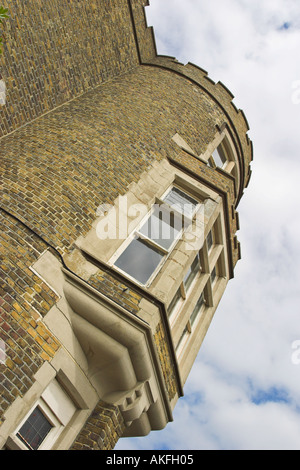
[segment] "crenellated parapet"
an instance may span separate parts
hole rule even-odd
[[[177,61],[175,58],[166,56],[157,56],[144,65],[156,66],[173,72],[186,78],[196,85],[201,90],[208,95],[210,99],[216,103],[218,107],[222,110],[227,119],[227,124],[230,129],[235,141],[236,149],[239,159],[241,174],[241,186],[239,190],[239,199],[241,196],[244,188],[248,185],[251,174],[250,164],[253,159],[253,148],[252,143],[248,136],[249,126],[244,112],[236,107],[233,100],[234,96],[221,81],[215,83],[208,75],[206,71],[191,63],[183,64]]]

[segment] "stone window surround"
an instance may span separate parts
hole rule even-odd
[[[180,285],[175,295],[176,297],[179,291],[180,297],[172,308],[170,309],[172,302],[176,299],[174,297],[170,303],[168,309],[168,315],[170,326],[172,327],[176,321],[187,297],[192,291],[197,281],[200,277],[201,268],[201,264],[199,256],[199,252],[191,264],[191,268],[197,258],[197,271],[194,276],[190,285],[186,288],[184,280],[185,278],[181,281]]]
[[[153,211],[153,207],[151,207],[149,211],[146,215],[128,237],[117,250],[107,264],[112,265],[126,277],[127,277],[136,283],[142,285],[144,285],[137,280],[136,279],[120,269],[115,265],[115,262],[118,258],[125,250],[131,242],[135,235],[135,234],[139,235],[139,230],[151,215]],[[163,265],[174,248],[184,234],[184,229],[181,229],[172,243],[168,249],[159,249],[164,253],[164,257],[152,274],[145,285],[146,287],[149,287],[162,268]],[[163,195],[159,198],[155,198],[154,204],[161,204],[167,206],[169,205],[164,200],[165,195],[168,191],[174,187],[179,189],[185,192],[188,196],[192,196],[185,188],[179,187],[175,180],[173,184],[172,184],[165,190]],[[198,206],[194,209],[193,214],[190,220],[191,224],[194,216],[203,201],[204,200],[197,198]],[[179,211],[178,213],[179,217],[181,215]],[[172,212],[171,206],[169,211]]]
[[[212,168],[216,168],[220,171],[224,171],[226,174],[230,174],[239,181],[240,179],[239,159],[231,136],[226,124],[223,124],[219,130],[216,134],[212,142],[209,143],[206,150],[203,154],[198,155],[184,140],[179,134],[175,134],[172,139],[181,149],[191,154],[198,159],[204,163],[212,167]],[[213,152],[218,148],[218,145],[222,147],[227,158],[227,162],[221,167],[218,167],[215,163],[212,157]],[[235,185],[238,187],[238,184]]]
[[[214,266],[217,266],[218,276],[226,278],[228,274],[226,265],[224,261],[223,238],[221,223],[221,216],[220,214],[208,234],[212,234],[213,244],[209,249],[208,244],[208,236],[207,236],[201,249],[197,255],[198,257],[199,269],[188,289],[185,288],[183,278],[180,284],[181,300],[175,306],[172,312],[169,313],[169,320],[172,327],[174,325],[186,299],[191,295],[196,284],[202,276],[211,272]],[[221,262],[221,257],[223,261]]]
[[[199,254],[199,259],[200,269],[190,287],[187,295],[183,295],[182,299],[176,307],[174,312],[170,317],[170,321],[173,332],[178,358],[180,363],[184,349],[190,341],[196,330],[199,332],[198,323],[203,322],[204,316],[209,315],[209,311],[214,312],[215,308],[215,297],[224,291],[228,278],[228,271],[225,259],[223,237],[221,223],[221,215],[219,215],[212,228],[209,233],[213,232],[213,236],[214,242],[212,247],[208,250],[207,237]],[[192,326],[190,320],[195,304],[202,293],[204,296],[204,303],[201,309],[201,315],[198,314]],[[211,275],[214,269],[216,269],[216,279],[212,282]],[[185,341],[182,341],[182,335],[186,330]],[[179,342],[181,343],[178,349]]]
[[[218,168],[218,169],[230,174],[239,180],[240,179],[239,162],[238,158],[232,139],[228,130],[226,126],[223,126],[223,129],[216,135],[214,140],[209,144],[205,153],[199,156],[202,160],[214,168]],[[212,156],[213,152],[220,146],[226,156],[226,162],[222,167],[218,167],[215,163]]]
[[[10,442],[13,441],[13,446],[22,450],[29,450],[19,437],[18,434],[22,426],[26,422],[33,411],[37,408],[41,410],[46,419],[52,426],[52,428],[38,448],[38,450],[46,450],[51,448],[75,413],[77,408],[69,396],[65,393],[58,381],[54,378],[43,392],[41,396],[27,414],[26,416],[19,425],[15,432],[10,437]]]

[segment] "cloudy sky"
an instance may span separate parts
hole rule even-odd
[[[251,181],[239,206],[241,230],[238,234],[242,247],[242,259],[236,267],[234,279],[230,281],[185,387],[185,397],[179,400],[174,411],[174,420],[163,431],[151,433],[148,437],[133,439],[121,439],[115,449],[214,449],[218,450],[275,449],[300,449],[300,223],[299,219],[300,151],[299,147],[300,119],[300,0],[157,0],[153,0],[146,9],[148,24],[154,26],[158,53],[174,56],[181,62],[192,62],[207,70],[214,81],[221,81],[234,93],[236,106],[244,110],[250,126],[249,135],[254,145],[254,158]]]

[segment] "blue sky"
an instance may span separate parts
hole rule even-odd
[[[299,138],[300,130],[300,0],[153,0],[146,9],[148,24],[154,26],[158,53],[174,56],[181,62],[193,62],[206,70],[214,81],[222,81],[235,95],[235,104],[245,112],[250,126],[249,135],[254,145],[253,176],[239,207],[241,229],[238,234],[242,249],[242,259],[237,265],[234,278],[229,284],[184,389],[185,396],[179,400],[174,411],[174,421],[163,430],[142,438],[120,440],[116,449],[234,449],[300,449],[300,361],[293,360],[300,337],[300,256],[299,186],[300,166]]]

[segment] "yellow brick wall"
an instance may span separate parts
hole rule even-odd
[[[44,361],[49,361],[55,354],[60,346],[56,339],[42,322],[41,316],[46,314],[57,300],[57,296],[29,267],[45,249],[46,245],[21,224],[0,210],[0,231],[1,235],[0,254],[0,338],[5,345],[5,360],[0,365],[0,425],[2,421],[2,415],[17,397],[22,397],[28,390],[33,383],[33,377]]]
[[[124,422],[120,412],[117,407],[108,404],[102,401],[100,401],[95,408],[87,420],[83,428],[77,437],[70,450],[112,450],[123,433],[125,428]]]

